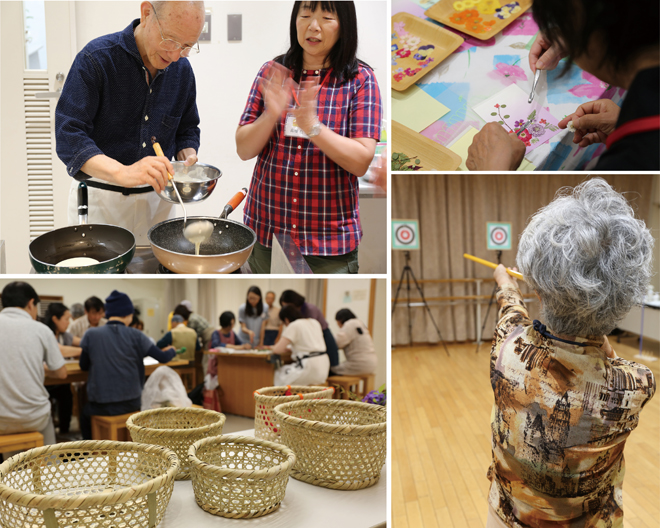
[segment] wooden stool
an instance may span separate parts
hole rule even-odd
[[[362,380],[362,398],[374,389],[375,374],[366,374],[365,375],[361,375],[357,376]]]
[[[334,399],[349,399],[349,392],[353,393],[359,396],[361,377],[355,376],[342,376],[336,375],[328,377],[327,381],[330,385],[340,388],[334,392]]]
[[[21,451],[37,447],[43,447],[43,435],[40,433],[35,431],[33,432],[29,432],[5,435],[0,435],[0,453],[4,453],[16,451]]]
[[[139,411],[115,416],[102,416],[96,415],[91,417],[92,433],[92,440],[98,440],[132,441],[130,435],[126,426],[126,422],[128,418]]]

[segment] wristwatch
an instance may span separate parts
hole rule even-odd
[[[321,130],[321,123],[317,117],[311,129],[307,134],[308,138],[312,138],[320,134]]]

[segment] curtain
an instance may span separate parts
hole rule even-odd
[[[306,288],[304,293],[301,294],[305,296],[306,301],[316,306],[325,314],[325,284],[327,279],[308,279],[305,284]]]
[[[530,216],[543,206],[550,203],[559,189],[566,186],[574,187],[591,176],[585,175],[544,174],[524,175],[419,175],[396,174],[392,178],[392,219],[415,219],[419,221],[420,250],[410,252],[410,269],[416,280],[483,278],[492,280],[492,270],[463,258],[465,252],[493,262],[497,262],[497,252],[486,250],[486,222],[511,222],[512,250],[502,252],[502,263],[509,268],[515,265],[518,238],[524,229]],[[477,328],[481,328],[488,303],[487,299],[482,302],[482,321],[476,321],[475,303],[448,306],[429,301],[430,311],[445,341],[470,341],[476,339]],[[635,210],[637,217],[649,223],[653,175],[605,175],[601,176],[618,191],[623,192]],[[440,337],[424,307],[411,307],[412,341],[419,343],[437,343]],[[394,345],[410,344],[406,300],[408,292],[405,282],[401,289],[392,319],[392,341]],[[475,284],[460,282],[456,283],[419,283],[425,297],[465,296],[475,294]],[[403,251],[392,251],[392,297],[394,298],[406,262]],[[487,342],[493,334],[496,314],[496,304],[491,309],[483,337]],[[481,295],[491,295],[494,285],[492,281],[482,283]],[[539,302],[528,303],[532,317],[539,317]],[[410,298],[419,299],[420,295],[410,276],[411,289]],[[521,289],[525,296],[534,296],[521,281]]]

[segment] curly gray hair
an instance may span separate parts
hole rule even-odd
[[[518,246],[517,263],[528,285],[536,291],[542,302],[542,316],[546,325],[555,333],[574,336],[594,336],[607,335],[635,304],[641,303],[652,274],[652,252],[654,241],[643,221],[635,219],[633,210],[624,197],[602,179],[596,178],[587,181],[574,188],[561,188],[552,202],[534,214],[522,235]]]

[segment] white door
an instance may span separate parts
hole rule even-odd
[[[28,250],[29,242],[39,235],[66,224],[66,211],[70,179],[55,152],[54,115],[57,97],[37,98],[34,94],[56,92],[62,85],[75,54],[75,3],[62,1],[30,2],[2,1],[0,5],[0,107],[1,125],[0,168],[0,240],[5,240],[7,273],[28,273],[30,269]]]

